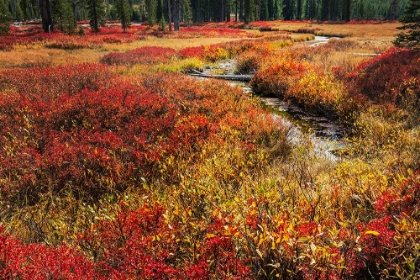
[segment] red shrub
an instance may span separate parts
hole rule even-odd
[[[40,102],[47,102],[55,99],[64,93],[74,94],[79,92],[83,89],[87,89],[94,92],[100,88],[108,88],[112,79],[117,76],[108,70],[105,65],[95,64],[80,64],[78,65],[71,65],[54,67],[34,68],[27,70],[18,69],[2,71],[0,77],[0,90],[15,92],[24,95],[30,99],[36,99]]]
[[[283,97],[289,88],[292,82],[302,76],[306,70],[307,67],[305,65],[292,62],[283,62],[283,63],[275,65],[271,67],[261,70],[256,73],[251,81],[251,85],[254,92],[259,95],[268,95],[280,97]]]
[[[184,58],[193,57],[201,58],[205,58],[205,48],[204,46],[201,46],[197,47],[187,47],[179,51],[180,56]]]
[[[82,255],[75,250],[63,245],[56,248],[52,248],[42,245],[31,244],[25,245],[12,237],[3,233],[1,229],[0,234],[0,275],[1,279],[88,279],[95,279],[95,274],[94,265]],[[96,274],[98,280],[103,278]]]
[[[122,53],[111,53],[103,57],[101,60],[102,63],[122,65],[147,64],[161,63],[168,62],[169,60],[177,55],[177,53],[174,49],[161,47],[143,47],[130,51]]]
[[[120,85],[119,89],[92,92],[85,90],[78,93],[63,94],[54,100],[44,102],[38,98],[29,99],[24,95],[2,95],[0,103],[2,109],[1,120],[9,125],[0,127],[2,134],[9,136],[0,139],[0,143],[7,148],[1,150],[1,174],[9,179],[3,186],[3,195],[10,198],[24,194],[32,201],[37,198],[37,194],[50,190],[56,192],[69,187],[77,193],[88,193],[91,198],[97,198],[101,193],[118,190],[134,185],[141,176],[152,175],[160,159],[181,149],[188,149],[208,137],[212,132],[211,124],[205,115],[192,114],[187,117],[177,113],[180,109],[163,96],[149,93],[144,88]]]
[[[123,208],[114,221],[99,222],[95,228],[79,237],[80,245],[89,251],[95,256],[97,268],[107,278],[119,278],[189,279],[210,278],[249,279],[249,269],[244,261],[237,256],[233,238],[234,231],[226,232],[226,223],[216,217],[211,217],[215,222],[207,227],[197,242],[203,245],[196,247],[194,252],[190,251],[192,244],[186,242],[181,228],[187,226],[181,222],[174,221],[169,224],[164,217],[165,209],[156,204],[152,206],[145,206],[135,211],[128,211]],[[201,221],[190,221],[198,224]],[[198,260],[193,258],[199,256]]]
[[[362,94],[377,102],[386,103],[401,104],[405,98],[411,98],[407,95],[415,94],[419,100],[420,96],[420,66],[420,54],[414,51],[391,48],[388,52],[359,65],[358,68],[349,75],[352,84],[349,88],[352,95]]]
[[[386,191],[376,200],[375,205],[376,211],[378,216],[390,215],[394,216],[398,216],[411,215],[415,210],[420,208],[420,173],[418,172],[408,179],[397,188],[394,188]]]

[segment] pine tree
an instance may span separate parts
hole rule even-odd
[[[6,6],[3,0],[0,0],[0,35],[8,34],[10,31],[10,20],[11,20]]]
[[[182,8],[184,17],[184,21],[189,27],[192,26],[193,22],[193,14],[191,6],[191,1],[189,0],[183,0],[182,3]]]
[[[399,0],[392,0],[390,4],[390,10],[389,14],[390,13],[389,17],[393,20],[397,19],[397,15],[399,3]]]
[[[322,0],[321,9],[321,19],[322,21],[326,21],[330,18],[329,17],[330,1],[328,0]]]
[[[171,0],[167,0],[168,16],[168,25],[169,31],[172,31],[172,11]]]
[[[284,7],[283,8],[283,16],[285,20],[291,20],[293,19],[293,15],[294,7],[293,8],[294,1],[292,0],[283,0]]]
[[[54,21],[58,26],[59,30],[65,32],[69,34],[73,33],[76,28],[76,26],[73,12],[72,8],[70,4],[67,0],[54,0],[51,2],[52,14],[55,20]]]
[[[87,7],[88,13],[90,20],[90,25],[92,29],[96,32],[99,32],[99,28],[102,26],[105,26],[105,9],[102,0],[88,0],[87,3]]]
[[[126,30],[130,25],[131,24],[130,19],[130,8],[129,4],[127,0],[117,0],[116,5],[117,15],[121,23],[122,27],[125,33]]]
[[[149,26],[154,26],[157,22],[157,6],[155,2],[155,0],[146,0],[145,3],[148,16],[148,20]]]
[[[284,7],[283,0],[275,0],[273,1],[274,7],[273,6],[274,14],[274,19],[283,19],[284,17],[282,12]]]
[[[50,1],[48,0],[40,0],[39,2],[40,8],[40,12],[42,23],[43,31],[46,32],[50,32],[52,29],[53,31],[53,25],[51,9]]]
[[[347,22],[350,21],[351,17],[351,7],[352,1],[350,0],[342,0],[343,2],[342,6],[343,20]]]
[[[302,14],[303,0],[297,0],[296,14],[296,18],[297,20],[301,20],[302,18]]]
[[[244,3],[244,21],[246,24],[250,23],[252,15],[251,17],[251,0],[245,0]]]
[[[413,49],[420,49],[420,0],[410,0],[406,9],[405,14],[400,20],[403,24],[403,25],[397,29],[407,30],[407,32],[403,32],[397,35],[396,39],[393,43],[397,46],[401,47],[405,47]]]
[[[28,20],[31,19],[31,8],[30,10],[31,5],[29,0],[22,0],[20,3],[21,9],[22,7],[23,15],[24,20]]]
[[[162,0],[157,0],[156,9],[156,18],[157,22],[159,22],[160,23],[163,17],[163,5]]]
[[[172,5],[172,13],[174,25],[174,31],[179,31],[180,29],[180,0],[173,0]]]
[[[24,14],[22,9],[21,6],[20,2],[17,2],[16,5],[16,20],[19,21],[23,21],[24,19]]]
[[[316,1],[314,0],[307,0],[306,5],[305,11],[306,9],[305,16],[306,18],[311,20],[315,19],[317,6],[316,5]]]

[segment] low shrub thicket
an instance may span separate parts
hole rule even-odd
[[[185,149],[195,151],[203,141],[218,131],[220,123],[228,121],[227,125],[238,124],[238,129],[243,129],[243,116],[234,116],[226,107],[237,103],[235,111],[243,108],[238,103],[239,90],[235,90],[229,95],[223,98],[218,92],[221,84],[208,85],[206,89],[200,84],[177,75],[149,77],[139,80],[139,87],[123,82],[116,89],[114,84],[97,89],[98,83],[110,78],[106,71],[95,72],[104,68],[100,66],[81,66],[65,74],[67,67],[60,67],[38,72],[20,71],[31,85],[32,90],[26,93],[23,79],[16,86],[8,78],[12,71],[3,76],[10,93],[1,96],[1,122],[8,125],[1,126],[2,137],[2,174],[3,180],[2,201],[18,201],[31,204],[36,202],[40,193],[50,193],[54,196],[66,189],[74,191],[80,196],[96,200],[104,193],[118,191],[137,185],[140,177],[152,177],[160,161],[167,156],[176,154]],[[95,76],[97,80],[85,85],[85,77]],[[57,87],[67,79],[76,83]],[[50,79],[55,88],[50,89],[48,79],[43,79],[42,75]],[[57,74],[58,81],[43,71]],[[254,125],[250,123],[243,133],[249,131]],[[242,139],[247,142],[251,137]],[[82,88],[89,85],[90,89]]]
[[[0,81],[0,201],[0,277],[8,279],[123,279],[142,278],[170,279],[365,279],[394,278],[413,279],[419,275],[420,259],[419,219],[420,173],[410,171],[419,169],[420,149],[418,122],[418,90],[415,53],[392,52],[362,65],[348,76],[345,68],[333,68],[310,64],[311,53],[304,49],[278,49],[281,38],[264,41],[245,41],[183,50],[178,53],[171,49],[138,56],[144,49],[107,56],[114,65],[125,60],[119,68],[100,64],[10,70],[1,72]],[[136,72],[122,77],[109,69],[127,69],[127,58],[133,55],[139,68],[146,61],[144,69],[156,69],[178,55],[184,58],[212,61],[249,54],[258,59],[258,70],[252,82],[256,92],[276,94],[319,111],[333,112],[341,117],[350,117],[353,128],[352,142],[342,150],[345,157],[332,159],[312,141],[294,138],[285,124],[258,106],[258,100],[246,95],[239,89],[217,81],[201,81],[175,74]],[[401,55],[401,73],[393,72],[386,83],[379,79]],[[326,51],[317,50],[317,55],[325,56]]]
[[[344,197],[335,196],[340,192],[339,185],[328,198],[330,202],[324,205],[326,199],[318,206],[303,200],[299,202],[299,208],[290,213],[288,202],[281,201],[279,196],[273,193],[259,194],[244,201],[236,197],[231,204],[215,210],[203,217],[204,206],[200,212],[200,201],[205,205],[209,197],[196,196],[197,207],[178,204],[169,209],[159,204],[148,204],[131,211],[123,201],[112,217],[96,222],[91,229],[79,234],[77,238],[77,246],[93,257],[88,258],[76,249],[70,249],[64,245],[52,248],[41,245],[24,245],[9,235],[0,234],[2,276],[26,279],[43,278],[49,276],[86,279],[94,277],[99,279],[144,278],[154,277],[159,278],[197,279],[201,277],[243,279],[268,278],[297,279],[339,279],[381,277],[413,278],[418,272],[419,237],[416,233],[419,229],[418,216],[419,174],[413,174],[409,178],[378,193],[374,206],[369,210],[372,217],[364,222],[345,215],[356,213],[360,199],[342,209],[330,208],[336,202],[351,202]],[[169,202],[176,201],[168,197]]]
[[[144,47],[133,50],[121,53],[117,53],[113,52],[106,55],[101,59],[101,62],[111,65],[125,65],[144,64],[167,63],[174,57],[176,57],[177,52],[173,48],[155,47]]]
[[[9,98],[8,94],[21,94],[30,100],[35,99],[40,99],[45,102],[53,100],[64,94],[74,94],[78,93],[84,89],[91,91],[96,91],[102,88],[109,88],[111,80],[117,76],[105,66],[97,64],[81,64],[79,65],[69,65],[57,67],[38,67],[27,69],[18,69],[2,71],[0,78],[0,90],[5,93],[3,98]]]
[[[356,70],[349,74],[349,78],[352,83],[350,89],[350,93],[355,94],[363,94],[372,100],[383,104],[388,103],[403,107],[406,107],[411,104],[410,109],[418,108],[418,101],[420,98],[420,85],[418,81],[420,77],[420,54],[416,52],[407,50],[401,50],[393,48],[386,53],[359,65]]]
[[[99,33],[95,33],[89,30],[85,31],[84,27],[80,27],[79,32],[80,35],[70,35],[56,31],[49,33],[43,32],[40,25],[30,26],[14,27],[9,35],[0,37],[0,49],[2,46],[12,48],[16,45],[30,47],[38,44],[47,48],[63,49],[70,50],[88,48],[98,48],[106,44],[113,44],[128,43],[136,40],[143,39],[146,35],[146,27],[140,26],[133,27],[127,32],[123,32],[122,28],[112,27],[103,27]]]

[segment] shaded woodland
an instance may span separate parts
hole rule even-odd
[[[0,0],[0,10],[3,20],[24,21],[42,18],[44,32],[50,31],[55,28],[72,33],[76,28],[76,22],[82,20],[90,20],[91,26],[96,30],[108,20],[121,20],[125,29],[131,21],[146,21],[151,25],[160,24],[163,29],[173,27],[166,22],[173,22],[175,30],[179,29],[180,22],[190,25],[199,22],[212,22],[237,21],[246,23],[263,20],[275,20],[279,19],[292,20],[346,21],[355,20],[397,20],[403,13],[407,4],[407,0],[319,0],[219,0],[215,1],[207,0],[110,0],[104,1],[96,0]]]

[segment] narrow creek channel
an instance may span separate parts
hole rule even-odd
[[[276,118],[280,118],[285,124],[290,126],[289,140],[292,142],[298,143],[303,137],[303,135],[309,135],[315,147],[315,152],[324,155],[326,158],[335,161],[340,159],[333,153],[344,146],[344,133],[340,126],[324,116],[313,114],[306,111],[302,108],[294,104],[292,104],[275,97],[260,97],[263,106],[269,107]],[[221,73],[225,75],[233,74],[235,66],[235,60],[228,60],[217,64],[217,66],[206,68],[202,74],[210,76],[215,73]],[[225,81],[231,85],[238,86],[251,95],[253,91],[247,82],[239,81]]]

